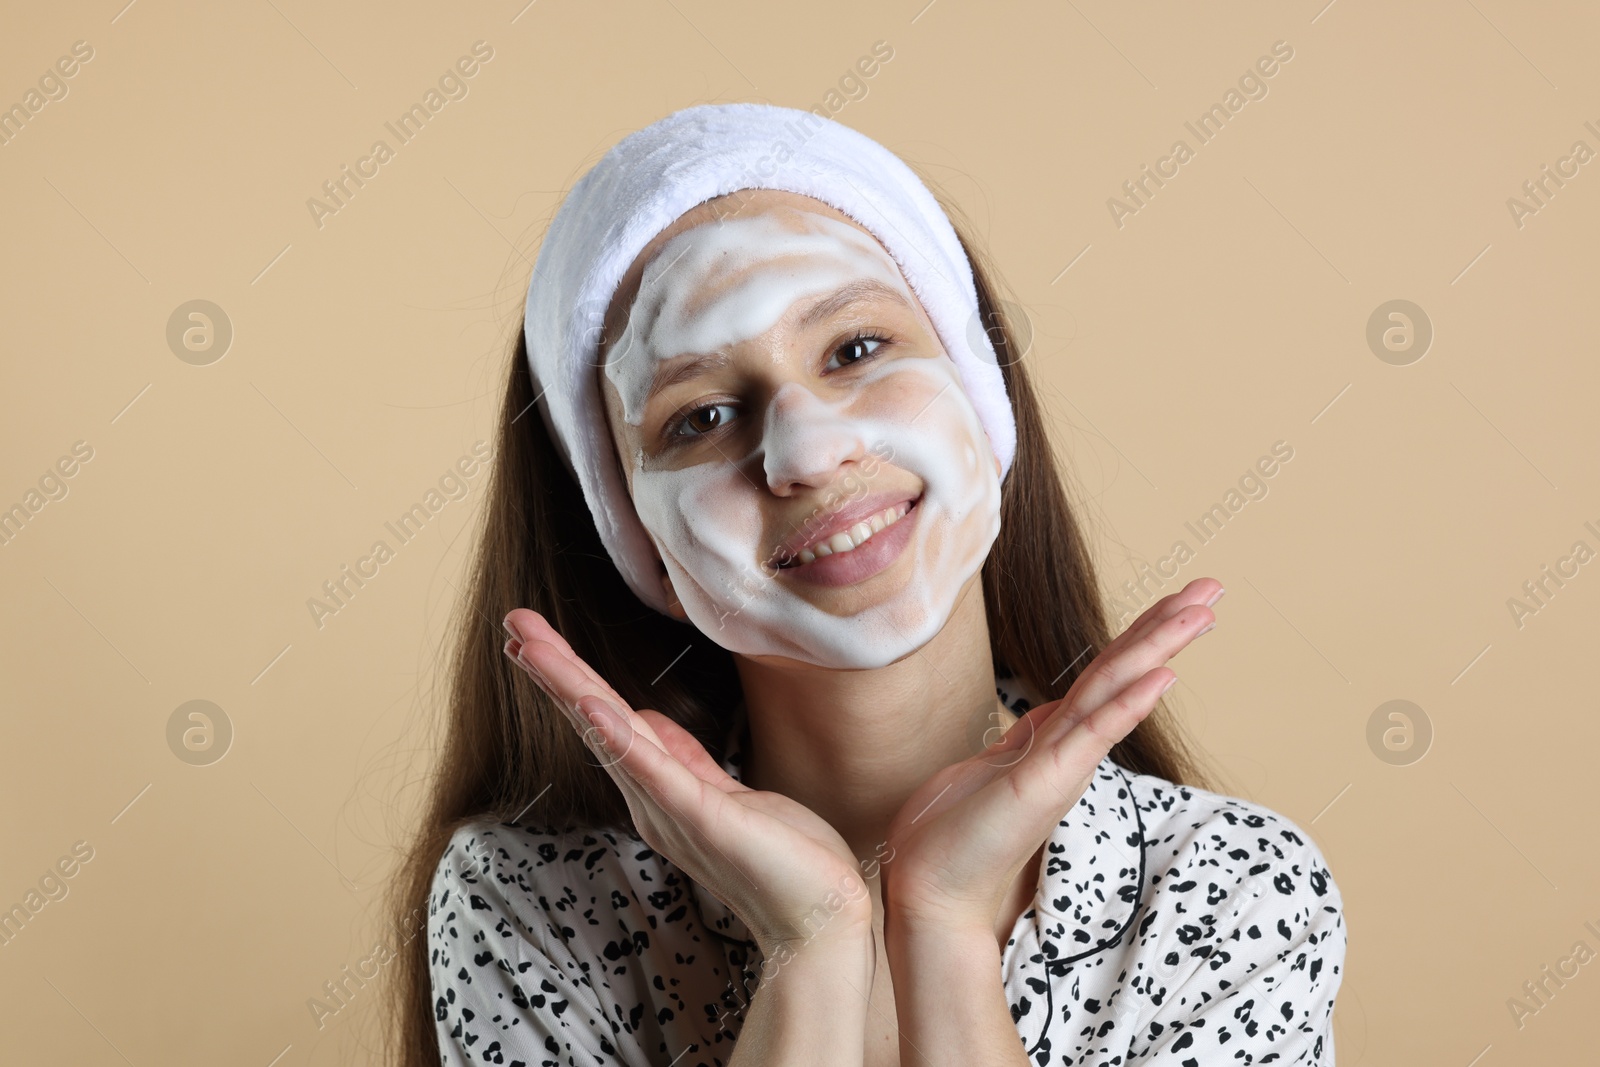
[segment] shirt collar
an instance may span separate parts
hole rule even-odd
[[[1119,944],[1140,910],[1144,876],[1144,828],[1129,773],[1107,756],[1097,767],[1082,797],[1068,810],[1048,837],[1035,897],[1023,913],[1003,954],[1003,975],[1011,976],[1023,959],[1043,964],[1051,973]],[[690,879],[686,879],[707,930],[727,940],[754,945],[746,925],[725,905]],[[733,779],[742,781],[744,755],[749,739],[745,709],[741,702],[725,739],[722,767]],[[1019,716],[1042,701],[1022,680],[1000,669],[996,675],[996,692],[1009,709]]]

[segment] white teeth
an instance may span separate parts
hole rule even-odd
[[[798,552],[796,558],[800,564],[810,563],[819,558],[837,553],[849,552],[871,538],[875,534],[892,525],[905,515],[908,509],[905,505],[897,505],[875,514],[849,528]]]

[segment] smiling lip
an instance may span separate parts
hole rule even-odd
[[[908,542],[915,522],[919,519],[921,495],[910,497],[895,493],[879,493],[837,511],[824,523],[815,524],[791,537],[773,556],[779,574],[811,583],[834,586],[858,583],[888,567],[900,554]],[[882,519],[886,512],[899,518],[886,522]],[[853,543],[853,547],[844,550],[843,543]]]

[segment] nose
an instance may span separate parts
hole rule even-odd
[[[833,482],[842,464],[863,459],[868,451],[868,445],[859,425],[825,402],[802,384],[788,381],[774,393],[767,409],[763,431],[763,465],[769,486],[775,495],[788,496],[801,487],[821,487]]]

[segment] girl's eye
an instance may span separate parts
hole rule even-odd
[[[737,404],[725,402],[705,405],[686,412],[666,435],[672,444],[684,443],[689,438],[705,435],[721,429],[737,416]],[[890,338],[864,330],[856,336],[845,340],[836,347],[825,369],[835,369],[835,358],[840,368],[871,359],[881,346],[889,342]]]
[[[834,350],[834,355],[840,358],[841,365],[849,365],[870,358],[887,339],[876,334],[865,332],[842,343]],[[833,362],[830,358],[829,365]]]
[[[735,405],[724,403],[704,406],[686,413],[680,421],[673,435],[680,438],[704,434],[721,427],[727,423],[732,416],[721,414],[725,411],[732,412]]]

